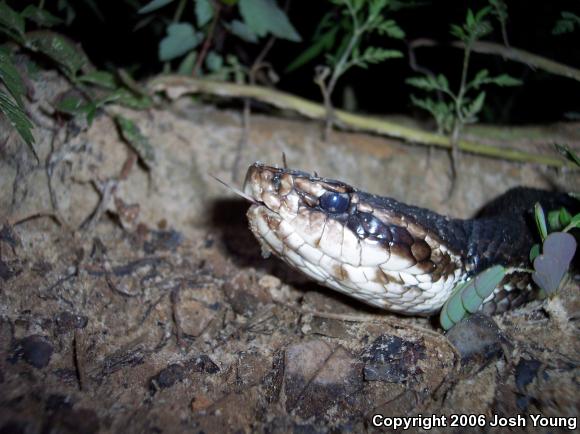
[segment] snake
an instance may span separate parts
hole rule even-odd
[[[578,203],[569,195],[524,187],[513,188],[486,205],[475,218],[467,219],[452,218],[421,207],[409,205],[389,197],[384,197],[362,191],[344,182],[297,170],[272,166],[257,162],[248,168],[243,188],[243,195],[252,202],[247,212],[250,230],[258,240],[265,256],[273,254],[322,285],[373,306],[399,314],[429,316],[439,311],[457,285],[467,281],[491,266],[502,265],[509,271],[492,293],[484,300],[481,310],[488,314],[499,313],[518,306],[536,296],[538,292],[525,270],[531,267],[529,256],[530,248],[540,240],[533,216],[534,204],[538,202],[547,210],[562,207],[577,208]]]

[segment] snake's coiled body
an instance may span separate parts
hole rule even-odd
[[[529,268],[529,252],[536,239],[532,213],[534,203],[539,202],[547,209],[577,205],[570,196],[523,188],[513,189],[488,205],[477,219],[453,219],[422,208],[407,205],[395,200],[362,192],[342,182],[318,177],[303,172],[267,166],[257,163],[249,167],[243,191],[254,201],[248,212],[250,228],[261,243],[264,251],[273,253],[322,284],[375,306],[405,314],[431,314],[440,309],[456,284],[495,264],[500,264],[510,268]],[[514,273],[501,284],[485,305],[487,312],[503,311],[528,299],[531,294],[529,280],[525,274]]]

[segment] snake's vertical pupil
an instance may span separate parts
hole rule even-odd
[[[350,203],[350,197],[346,194],[342,194],[334,192],[326,192],[319,198],[319,204],[322,209],[330,213],[343,213],[347,211],[349,207]]]

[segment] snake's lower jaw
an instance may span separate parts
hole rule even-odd
[[[259,242],[261,247],[262,257],[266,259],[270,257],[276,245],[280,244],[277,237],[272,232],[268,224],[268,219],[274,219],[275,217],[271,211],[270,211],[264,206],[260,204],[254,204],[248,210],[247,215],[250,229]]]

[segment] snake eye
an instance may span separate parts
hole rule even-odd
[[[319,199],[319,204],[322,209],[328,212],[333,213],[343,213],[347,211],[349,207],[350,203],[350,199],[348,194],[342,194],[334,192],[325,192]]]

